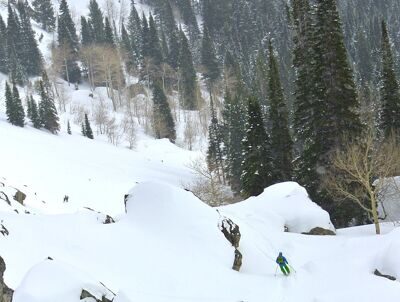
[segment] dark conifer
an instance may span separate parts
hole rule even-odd
[[[156,138],[160,139],[163,138],[168,138],[173,144],[176,139],[175,125],[168,102],[165,94],[162,87],[161,83],[155,81],[153,85],[153,128]]]
[[[382,44],[381,48],[382,60],[382,69],[380,77],[381,80],[380,95],[381,108],[379,124],[381,130],[384,138],[386,138],[394,131],[398,133],[400,132],[400,97],[399,84],[396,77],[395,71],[394,60],[389,37],[385,21],[382,21]]]
[[[135,69],[137,64],[135,63],[137,63],[134,50],[132,48],[132,44],[130,40],[129,36],[125,28],[124,24],[122,24],[121,33],[121,48],[122,56],[123,56],[127,71],[129,72]]]
[[[85,118],[84,122],[85,128],[84,126],[85,132],[85,136],[89,138],[89,139],[93,139],[94,138],[90,123],[88,117],[88,116],[85,112]]]
[[[209,87],[216,80],[220,77],[220,72],[217,59],[216,58],[213,42],[210,36],[207,28],[205,26],[202,40],[201,57],[201,64],[204,69],[203,73],[203,77],[209,82]]]
[[[78,53],[78,39],[75,26],[70,13],[68,5],[66,0],[61,0],[60,4],[60,8],[58,20],[58,43],[61,50],[60,51],[64,56],[63,60],[66,62],[62,69],[63,78],[71,83],[75,83],[80,82],[81,76],[80,69],[77,63]]]
[[[108,18],[106,16],[105,20],[104,33],[104,44],[111,47],[115,47],[114,35]]]
[[[250,97],[248,100],[248,120],[246,126],[246,134],[242,143],[243,149],[242,176],[241,174],[242,189],[242,193],[245,197],[256,196],[262,193],[264,189],[273,183],[273,180],[271,174],[273,168],[272,164],[273,160],[270,151],[270,143],[268,135],[265,129],[260,106],[255,97]]]
[[[180,93],[181,103],[182,107],[187,110],[196,110],[198,106],[197,99],[197,94],[196,92],[197,88],[197,84],[196,73],[193,65],[193,61],[192,54],[190,50],[187,38],[182,30],[180,33],[180,45],[179,64],[179,68],[181,80],[181,89]]]
[[[88,46],[92,44],[93,42],[93,30],[91,24],[87,22],[86,18],[83,15],[81,18],[81,42],[82,46]]]
[[[149,25],[148,46],[148,56],[151,60],[153,64],[157,66],[161,64],[162,62],[163,57],[162,55],[160,41],[155,22],[154,21],[153,17],[150,13],[149,21]]]
[[[70,121],[68,119],[67,124],[67,132],[70,136],[72,134],[70,125]]]
[[[40,80],[39,85],[39,89],[41,100],[39,107],[40,116],[42,123],[43,127],[51,132],[51,133],[56,134],[60,128],[59,124],[59,120],[54,102],[52,98],[46,90],[45,86],[42,80]]]
[[[31,115],[30,120],[32,121],[34,128],[38,128],[37,129],[41,128],[42,125],[41,120],[39,113],[38,107],[36,102],[33,98],[32,96],[31,96],[29,101],[31,109]]]
[[[33,17],[37,22],[41,24],[42,29],[43,29],[50,32],[54,31],[55,27],[56,20],[54,11],[51,0],[33,0],[32,4],[34,11]]]
[[[89,16],[88,23],[90,23],[93,30],[93,35],[92,35],[94,43],[98,44],[102,44],[105,40],[105,27],[103,21],[103,15],[101,10],[96,0],[90,0],[89,5]]]
[[[127,29],[132,45],[132,49],[135,53],[136,58],[140,58],[141,54],[142,46],[142,32],[141,21],[140,19],[137,11],[134,4],[134,0],[131,0],[131,4],[130,13],[128,20],[128,24]]]
[[[280,78],[278,62],[277,62],[272,45],[270,40],[269,45],[269,60],[268,87],[270,108],[269,113],[269,117],[271,124],[270,136],[271,146],[271,153],[274,164],[274,168],[271,172],[274,183],[292,180],[292,163],[293,157],[292,152],[293,144],[289,130],[288,112]]]

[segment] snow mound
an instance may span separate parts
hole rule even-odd
[[[400,264],[399,260],[400,250],[400,228],[397,228],[387,235],[386,236],[390,238],[388,245],[379,253],[378,258],[378,262],[377,266],[378,270],[384,274],[387,274],[395,277],[400,280]]]
[[[13,299],[14,302],[52,302],[56,301],[61,302],[76,302],[80,301],[80,296],[83,289],[89,292],[99,300],[104,296],[110,300],[115,296],[98,282],[93,280],[85,274],[61,262],[48,260],[36,265],[28,272],[18,288],[15,291]]]
[[[316,204],[310,200],[306,190],[298,184],[294,182],[284,182],[266,188],[262,194],[256,197],[252,197],[240,203],[228,206],[222,208],[223,212],[232,213],[236,216],[248,218],[252,217],[254,220],[265,221],[271,229],[272,228],[283,231],[286,227],[289,232],[298,233],[308,232],[315,227],[319,227],[331,230],[335,230],[328,213]]]
[[[151,228],[155,227],[163,229],[167,228],[177,230],[183,227],[194,227],[197,225],[211,225],[216,231],[219,217],[217,212],[209,206],[205,204],[190,192],[174,186],[159,182],[153,181],[148,181],[135,186],[129,193],[129,197],[126,203],[127,217],[130,221],[134,222],[144,228]]]

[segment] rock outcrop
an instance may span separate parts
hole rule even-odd
[[[95,300],[97,302],[111,302],[113,301],[109,299],[104,296],[101,297],[101,300],[96,298],[96,297],[87,290],[83,288],[80,296],[80,300],[82,300],[86,298],[91,298]]]
[[[304,232],[301,234],[310,235],[320,235],[324,236],[328,235],[329,236],[333,236],[337,234],[333,231],[328,229],[326,229],[319,227],[315,227],[308,232]]]
[[[374,274],[375,275],[381,277],[386,278],[390,280],[394,281],[397,279],[393,276],[389,276],[391,275],[382,274],[378,269],[375,269]]]
[[[6,269],[6,266],[4,261],[2,257],[0,255],[0,302],[10,302],[12,301],[13,291],[12,289],[8,288],[6,284],[5,285],[3,276]]]
[[[230,242],[235,249],[234,256],[234,262],[232,268],[233,270],[240,271],[240,270],[242,263],[242,259],[243,257],[241,253],[238,249],[239,247],[241,236],[240,230],[238,225],[234,223],[231,219],[227,218],[223,218],[223,219],[220,224],[219,227],[221,231],[224,235],[226,239]]]

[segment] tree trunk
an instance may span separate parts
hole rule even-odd
[[[378,214],[377,209],[377,204],[375,198],[371,198],[371,207],[372,211],[373,219],[375,226],[376,234],[380,234],[380,227]]]

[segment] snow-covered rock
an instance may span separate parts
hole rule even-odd
[[[63,302],[79,302],[82,291],[83,289],[101,301],[103,296],[110,300],[114,299],[114,294],[112,293],[103,286],[76,268],[71,267],[62,262],[51,260],[45,260],[35,266],[28,272],[18,288],[15,290],[13,302],[52,302],[56,301]]]
[[[286,227],[289,232],[298,233],[308,232],[312,229],[318,227],[334,231],[334,227],[327,212],[310,200],[305,189],[295,182],[286,182],[271,186],[265,189],[263,193],[256,197],[252,197],[240,203],[223,207],[220,209],[225,213],[233,213],[235,216],[251,218],[257,221],[267,221],[269,227],[274,229],[283,231]]]

